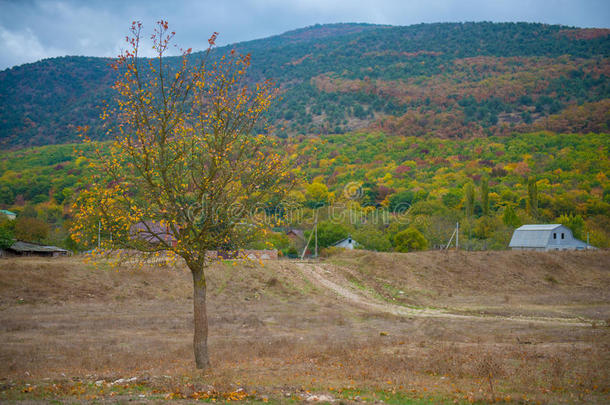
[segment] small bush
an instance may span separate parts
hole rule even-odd
[[[395,250],[399,252],[405,252],[421,250],[425,250],[428,246],[428,242],[422,233],[414,227],[409,227],[407,229],[397,233],[394,237]]]
[[[330,257],[336,255],[345,250],[346,249],[335,247],[328,247],[326,248],[322,248],[319,253],[320,258],[321,257]]]

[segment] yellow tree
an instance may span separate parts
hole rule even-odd
[[[148,59],[140,57],[142,24],[134,22],[128,35],[129,50],[121,54],[115,67],[120,74],[114,88],[117,92],[117,108],[102,115],[110,122],[112,142],[107,150],[98,151],[96,174],[88,188],[80,192],[75,204],[75,219],[72,231],[73,239],[84,244],[98,243],[98,226],[112,236],[104,238],[102,248],[105,252],[136,252],[141,261],[161,254],[183,259],[192,273],[194,289],[194,351],[197,368],[209,367],[207,343],[206,284],[205,270],[212,260],[212,251],[237,249],[254,231],[260,220],[257,208],[270,198],[283,195],[292,183],[285,160],[275,151],[269,137],[254,134],[254,130],[276,94],[271,82],[251,85],[245,75],[250,62],[249,56],[240,56],[234,52],[213,60],[210,55],[217,33],[210,38],[208,50],[195,62],[197,55],[191,55],[191,50],[183,51],[180,63],[166,56],[173,35],[166,21],[159,21],[152,36],[156,57]]]

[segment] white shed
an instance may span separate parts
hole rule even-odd
[[[349,249],[353,249],[359,245],[358,243],[351,238],[351,236],[348,236],[348,237],[339,241],[332,245],[335,247]]]
[[[513,250],[536,250],[540,251],[557,250],[581,250],[591,248],[591,246],[573,237],[572,233],[570,229],[560,224],[533,224],[529,225],[524,225],[516,229],[513,234],[509,246]]]
[[[2,209],[0,211],[0,215],[2,215],[9,219],[10,220],[15,220],[17,215],[16,213],[6,210]]]

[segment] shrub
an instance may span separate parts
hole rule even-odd
[[[368,250],[370,250],[386,252],[391,250],[392,246],[389,239],[387,234],[379,230],[378,229],[367,229],[361,229],[357,231],[353,234],[354,239],[363,247]]]
[[[395,250],[399,252],[405,252],[421,250],[425,250],[428,246],[428,242],[422,233],[414,227],[410,227],[397,233],[394,238]]]
[[[0,249],[5,249],[11,246],[14,242],[14,234],[12,221],[8,220],[0,221]]]
[[[296,258],[299,256],[299,252],[297,250],[295,246],[291,246],[287,248],[282,250],[283,256],[287,257],[288,258]]]
[[[343,248],[331,247],[333,246],[325,248],[324,248],[320,250],[320,254],[319,252],[320,257],[329,257],[337,254],[345,250]]]

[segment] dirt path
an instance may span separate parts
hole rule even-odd
[[[353,304],[361,308],[376,312],[389,313],[397,316],[414,317],[426,317],[449,318],[471,320],[493,319],[516,322],[528,322],[543,323],[570,326],[591,327],[592,320],[576,318],[563,318],[520,316],[516,317],[491,315],[470,315],[453,313],[449,310],[430,308],[415,308],[397,305],[375,298],[365,291],[356,289],[350,286],[347,281],[336,277],[331,278],[334,273],[327,269],[321,264],[296,262],[298,267],[306,278],[315,284],[334,293]]]

